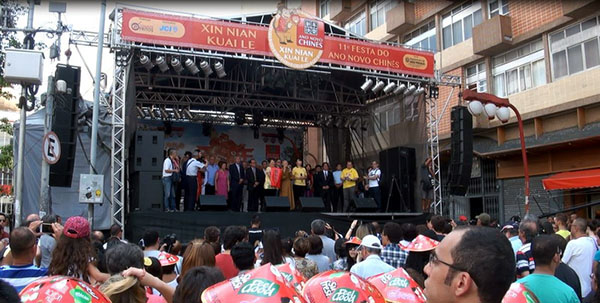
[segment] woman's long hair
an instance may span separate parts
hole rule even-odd
[[[70,238],[62,234],[57,241],[56,246],[52,253],[52,258],[48,270],[49,275],[64,275],[82,279],[87,282],[89,282],[88,264],[92,261],[96,261],[96,254],[92,245],[89,237],[87,237],[76,239]]]
[[[104,294],[110,299],[112,303],[146,303],[147,299],[144,288],[140,284],[137,278],[133,277],[124,277],[120,274],[117,274],[110,277],[105,283],[101,285],[100,290]]]
[[[181,273],[178,278],[178,282],[180,282],[182,278],[186,273],[186,272],[195,267],[201,266],[205,266],[214,267],[216,262],[215,259],[215,254],[213,246],[207,242],[199,240],[194,240],[189,243],[184,253]]]
[[[264,255],[260,265],[263,265],[269,263],[273,265],[283,264],[285,261],[283,255],[283,251],[281,239],[279,232],[272,230],[266,230],[263,236],[262,242],[264,251]]]

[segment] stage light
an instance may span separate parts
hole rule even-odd
[[[168,119],[169,117],[169,116],[165,108],[161,108],[159,109],[162,119]]]
[[[497,109],[496,105],[492,103],[486,103],[484,107],[484,111],[488,117],[489,120],[493,120],[495,116]]]
[[[139,118],[143,118],[145,117],[145,113],[143,109],[139,106],[136,106],[137,114]]]
[[[192,75],[196,75],[200,71],[196,65],[195,65],[194,61],[188,58],[189,59],[186,59],[184,63],[186,68]]]
[[[396,87],[396,83],[394,82],[389,82],[384,88],[383,90],[385,94],[387,94],[391,92],[392,92],[392,90]]]
[[[394,89],[393,93],[397,95],[401,94],[402,93],[406,90],[406,85],[404,84],[400,84],[399,86]]]
[[[342,128],[343,124],[343,122],[344,122],[342,117],[337,117],[334,125],[337,128]]]
[[[369,88],[373,85],[373,80],[371,79],[367,79],[363,84],[361,87],[361,91],[362,90],[365,92],[367,92]]]
[[[216,72],[218,78],[223,78],[227,75],[224,69],[224,67],[222,63],[221,62],[217,62],[214,64],[214,68]]]
[[[176,73],[179,74],[184,70],[184,68],[181,63],[179,59],[175,58],[172,58],[170,62],[171,64],[171,65]]]
[[[158,66],[160,71],[164,73],[168,71],[169,69],[168,65],[167,64],[166,60],[164,56],[160,56],[156,58],[155,62],[157,66]]]
[[[351,124],[351,120],[347,118],[346,118],[344,122],[344,128],[349,128]]]
[[[149,57],[145,55],[141,55],[139,58],[139,60],[143,67],[147,69],[147,71],[150,71],[154,66],[154,65],[151,61]]]
[[[382,80],[378,81],[372,89],[373,93],[377,94],[380,91],[384,88],[385,84]]]
[[[149,110],[149,114],[152,119],[156,119],[157,115],[153,108],[152,108]]]
[[[325,126],[329,128],[333,126],[334,121],[332,120],[334,119],[333,116],[329,115],[326,120],[325,122]]]
[[[175,118],[175,119],[180,120],[182,116],[181,115],[180,111],[178,109],[174,108],[173,110],[173,114]]]
[[[435,85],[431,85],[429,91],[429,96],[432,98],[437,99],[439,96],[439,87]]]
[[[404,93],[405,98],[407,96],[408,96],[412,95],[417,89],[415,85],[411,84],[408,88]]]
[[[185,108],[183,111],[184,116],[189,120],[193,120],[193,116],[194,117],[190,110],[191,109]]]
[[[351,128],[355,129],[359,129],[360,125],[361,127],[361,122],[360,118],[356,118],[356,117],[352,119]]]
[[[469,112],[474,116],[478,116],[482,114],[484,109],[483,105],[480,101],[476,100],[472,100],[474,101],[470,101],[467,106]]]
[[[496,112],[496,117],[503,123],[507,123],[510,118],[510,109],[507,107],[499,107]]]
[[[205,76],[206,77],[207,77],[213,74],[213,70],[211,69],[210,64],[206,61],[202,61],[200,64],[200,68],[201,68]]]
[[[419,88],[415,90],[414,95],[415,96],[419,96],[424,94],[425,90],[425,88],[421,86],[420,88],[419,86]]]

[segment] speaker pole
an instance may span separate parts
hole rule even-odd
[[[49,181],[50,167],[49,163],[42,159],[41,166],[40,193],[39,212],[40,218],[45,215],[50,213],[50,190]],[[46,102],[45,109],[44,134],[46,134],[52,130],[52,126],[54,111],[54,101],[55,85],[53,76],[48,76],[48,84]]]
[[[94,98],[92,124],[91,141],[90,164],[90,174],[96,174],[95,167],[96,163],[97,147],[98,125],[100,89],[101,75],[102,54],[104,45],[104,32],[105,22],[106,0],[102,0],[101,5],[100,21],[98,35],[97,57],[96,64],[96,71],[94,87]],[[93,231],[94,209],[94,203],[88,203],[88,220]]]

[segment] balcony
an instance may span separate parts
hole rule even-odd
[[[561,1],[562,3],[563,15],[568,17],[575,18],[579,18],[587,16],[591,12],[600,10],[600,1],[594,0],[572,0],[568,1]]]
[[[480,55],[489,56],[494,55],[506,50],[512,46],[513,35],[511,25],[511,18],[508,16],[498,15],[490,19],[486,20],[473,28],[473,53]]]
[[[334,0],[330,1],[329,8],[330,19],[338,22],[342,22],[346,20],[351,17],[352,9],[352,0]]]
[[[402,1],[386,13],[386,19],[387,33],[395,35],[399,35],[404,34],[408,30],[412,28],[416,24],[415,11],[415,4],[406,1]]]

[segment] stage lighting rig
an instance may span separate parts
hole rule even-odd
[[[184,116],[189,120],[193,120],[194,117],[190,110],[191,109],[185,108],[183,111]]]
[[[182,116],[181,115],[180,111],[178,109],[174,108],[173,109],[173,117],[174,115],[175,119],[180,120]]]
[[[436,99],[439,97],[439,87],[435,85],[431,85],[429,91],[429,97]]]
[[[164,73],[168,71],[169,69],[167,62],[164,56],[160,56],[156,58],[155,62],[158,67],[160,71]]]
[[[151,59],[147,56],[142,54],[139,58],[140,64],[149,71],[154,67],[154,65],[151,61]]]
[[[379,80],[376,84],[372,89],[373,93],[377,94],[380,91],[384,88],[385,84],[383,81]]]
[[[214,68],[216,72],[218,78],[223,78],[228,75],[226,73],[223,65],[221,62],[217,62],[214,64]]]
[[[406,90],[406,86],[405,84],[401,84],[399,85],[394,89],[393,93],[397,95],[401,94]]]
[[[421,86],[415,90],[414,95],[417,96],[423,95],[425,92],[425,88]]]
[[[206,61],[201,61],[200,66],[200,68],[203,72],[205,76],[206,77],[207,77],[213,74],[213,70],[211,69],[210,64]]]
[[[387,94],[393,91],[396,86],[396,83],[394,82],[390,82],[384,87],[383,91],[386,95]]]
[[[189,58],[187,58],[184,63],[187,70],[193,75],[194,75],[198,74],[200,70],[199,69],[195,64],[193,60]]]
[[[170,62],[172,67],[177,74],[181,74],[183,72],[184,68],[181,63],[181,61],[177,58],[172,58]]]
[[[159,110],[160,114],[163,120],[164,119],[168,119],[169,117],[169,116],[165,108],[163,107],[162,106]]]
[[[362,86],[361,84],[361,90],[364,90],[362,91],[367,92],[369,88],[373,85],[373,80],[371,79],[366,79],[366,80],[363,84]]]
[[[410,85],[406,91],[405,90],[404,95],[405,97],[413,95],[417,89],[415,85],[411,84]]]
[[[141,106],[136,106],[136,110],[137,112],[138,118],[145,118],[145,113]]]

